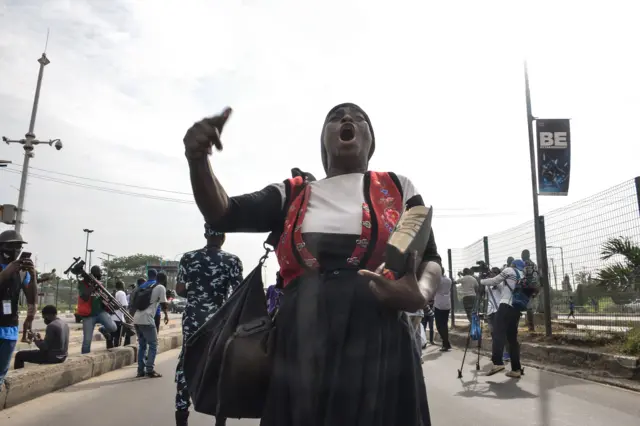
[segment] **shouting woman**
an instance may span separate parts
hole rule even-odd
[[[283,283],[283,291],[278,315],[274,365],[267,403],[261,422],[261,426],[427,426],[431,424],[425,386],[411,328],[403,311],[414,312],[422,308],[433,296],[441,275],[440,259],[432,232],[421,259],[414,257],[408,262],[408,272],[394,282],[381,273],[386,243],[403,211],[423,204],[423,200],[410,180],[400,175],[368,171],[368,163],[375,150],[375,139],[369,116],[355,104],[341,104],[328,111],[321,134],[320,153],[327,177],[317,182],[301,176],[267,186],[260,191],[230,198],[213,172],[208,159],[212,146],[222,151],[220,136],[231,110],[195,123],[187,132],[184,140],[195,200],[207,223],[220,232],[275,232],[281,235],[276,251]]]

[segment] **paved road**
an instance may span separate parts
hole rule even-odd
[[[430,347],[424,368],[434,426],[601,426],[605,425],[626,426],[637,426],[640,415],[639,394],[550,373],[529,369],[520,381],[513,381],[500,374],[492,377],[476,376],[473,358],[465,368],[463,381],[456,378],[462,353],[456,350],[442,355]],[[178,349],[159,355],[157,368],[165,376],[160,379],[134,379],[135,367],[128,367],[48,395],[7,410],[0,411],[0,423],[15,426],[85,426],[89,423],[93,426],[105,426],[134,424],[172,425],[174,421],[173,402],[174,394],[173,371],[178,353]],[[211,426],[214,421],[209,417],[192,413],[190,426]],[[228,426],[258,426],[257,420],[228,421]]]

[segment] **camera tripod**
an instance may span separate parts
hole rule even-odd
[[[476,372],[480,370],[480,356],[482,341],[483,321],[479,318],[480,307],[484,306],[485,292],[481,290],[476,297],[471,315],[471,322],[469,325],[469,329],[462,361],[460,369],[457,370],[459,380],[463,377],[463,370],[467,352],[470,346],[471,341],[474,340],[478,341],[477,350]]]

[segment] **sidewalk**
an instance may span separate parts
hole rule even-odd
[[[73,355],[80,355],[83,336],[82,330],[70,330],[69,345],[69,358]],[[106,351],[106,344],[103,337],[100,333],[95,332],[93,336],[91,348],[91,353]],[[162,336],[175,331],[176,329],[180,329],[180,319],[176,318],[170,320],[167,325],[162,324],[160,330],[160,336]],[[21,350],[29,350],[38,349],[34,343],[30,345],[19,341],[12,356],[11,369],[13,369],[13,361],[17,352]],[[26,364],[25,368],[32,368],[38,366],[35,364]],[[136,337],[132,335],[131,344],[134,345],[136,341]]]
[[[70,355],[64,363],[51,365],[33,365],[29,368],[9,371],[5,381],[5,386],[0,391],[0,410],[11,407],[81,382],[127,366],[137,362],[137,347],[132,341],[132,345],[107,350],[103,348],[92,348],[92,353],[84,355]],[[160,331],[158,342],[158,353],[162,353],[182,346],[182,331],[178,328],[166,329]],[[74,351],[79,350],[78,346]]]

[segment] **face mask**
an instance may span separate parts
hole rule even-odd
[[[8,248],[3,248],[1,249],[0,250],[0,259],[2,263],[7,264],[16,260],[20,252],[20,249]]]

